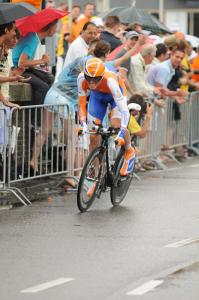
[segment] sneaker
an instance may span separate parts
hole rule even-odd
[[[120,175],[122,176],[126,176],[131,173],[134,168],[135,160],[135,152],[134,148],[130,147],[129,149],[125,151],[124,156],[124,161],[122,167],[120,171]]]
[[[96,188],[96,184],[98,183],[94,182],[92,186],[88,189],[87,194],[87,195],[90,199],[92,197],[94,193]]]

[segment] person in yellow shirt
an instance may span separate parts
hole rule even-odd
[[[146,137],[148,130],[149,130],[150,122],[153,112],[153,106],[150,105],[145,102],[142,96],[138,95],[134,95],[129,99],[128,104],[128,108],[130,112],[130,117],[128,127],[130,134],[131,135],[136,146],[136,139],[137,137],[142,138]],[[149,160],[148,162],[137,160],[135,166],[135,171],[140,171],[153,170],[155,165],[151,165],[151,163]],[[141,119],[142,119],[144,118],[143,124],[142,126],[139,124]],[[141,151],[136,147],[135,147],[136,151],[136,155],[137,154]]]
[[[142,96],[138,95],[134,95],[129,99],[128,104],[128,108],[130,112],[130,117],[128,127],[130,134],[133,135],[143,138],[145,137],[148,131],[151,117],[152,117],[153,111],[153,106],[152,106],[148,104],[146,105]],[[139,124],[138,118],[139,119],[140,118],[140,114],[145,114],[144,119],[144,121],[142,127]]]

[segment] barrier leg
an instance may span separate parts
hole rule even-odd
[[[27,204],[26,203],[22,198],[23,197],[20,197],[16,191],[11,188],[5,188],[4,191],[7,191],[11,193],[25,206],[29,205]]]

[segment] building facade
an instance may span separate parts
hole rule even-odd
[[[182,31],[187,34],[195,35],[199,37],[199,0],[138,0],[121,0],[104,0],[98,0],[92,1],[78,0],[73,3],[77,3],[81,6],[87,2],[92,2],[96,4],[96,8],[98,12],[103,12],[107,11],[112,8],[119,6],[127,7],[133,5],[137,8],[143,9],[150,13],[151,13],[160,18],[164,23],[166,25],[172,30],[176,29]]]

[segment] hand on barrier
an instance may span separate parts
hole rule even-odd
[[[177,96],[180,97],[187,97],[188,93],[186,91],[179,89],[177,91]]]
[[[180,103],[180,105],[185,103],[187,101],[186,98],[177,96],[174,97],[174,98],[179,105]]]
[[[155,99],[154,101],[155,105],[156,105],[161,108],[164,108],[165,106],[165,101],[162,99]]]
[[[19,108],[21,107],[17,104],[11,102],[7,99],[3,98],[5,99],[2,99],[3,104],[8,107],[13,108]]]

